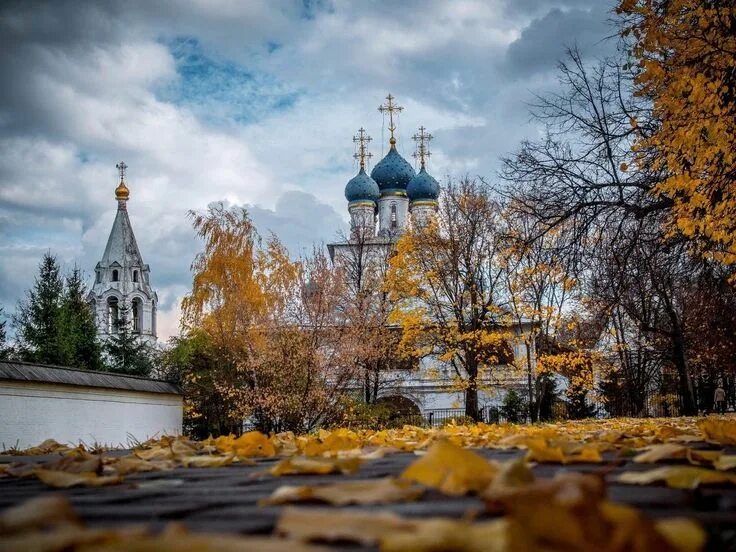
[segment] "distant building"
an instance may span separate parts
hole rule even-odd
[[[365,270],[380,269],[392,253],[397,240],[409,225],[424,225],[434,216],[439,206],[440,184],[427,172],[428,144],[432,137],[423,126],[413,138],[418,143],[414,156],[419,162],[420,168],[418,172],[401,156],[396,147],[394,114],[404,109],[395,105],[393,96],[388,95],[387,103],[378,109],[389,116],[389,152],[373,168],[369,176],[366,170],[366,162],[370,155],[366,150],[366,145],[371,139],[361,127],[353,140],[358,146],[355,156],[359,161],[359,173],[346,184],[345,191],[350,217],[350,236],[345,240],[328,244],[328,251],[333,262],[343,262],[352,265],[360,264]],[[452,411],[465,409],[464,393],[453,385],[453,368],[429,354],[407,370],[405,362],[387,372],[386,379],[389,384],[381,388],[378,399],[392,404],[406,413],[420,414],[429,419],[433,415],[445,415]],[[526,385],[525,374],[510,364],[497,366],[490,380],[479,381],[479,405],[483,418],[488,419],[500,404],[509,389],[524,390]],[[520,339],[513,339],[510,344],[515,366],[527,366],[527,351]],[[512,329],[517,337],[534,331],[532,322],[523,322]],[[530,352],[530,362],[535,366],[536,353],[533,347]]]
[[[96,265],[94,283],[88,296],[88,301],[94,312],[99,336],[103,340],[118,332],[122,324],[127,324],[129,330],[151,345],[157,340],[156,321],[158,298],[150,283],[150,266],[144,263],[135,239],[127,208],[130,193],[125,181],[126,164],[122,162],[117,165],[120,175],[120,181],[115,191],[117,203],[117,211],[102,259]]]

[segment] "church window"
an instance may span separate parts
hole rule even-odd
[[[107,321],[108,333],[117,333],[118,329],[119,314],[119,310],[118,299],[114,297],[110,297],[107,301]]]
[[[135,269],[133,272],[133,282],[136,283],[140,280],[137,279],[139,278],[137,269],[136,271]]]
[[[151,326],[151,332],[155,337],[156,335],[156,306],[154,303],[152,307]]]
[[[98,270],[96,273],[96,283],[101,283],[102,277],[101,271]]]
[[[397,208],[396,203],[392,203],[390,207],[390,225],[391,229],[395,229],[398,227],[397,212]]]
[[[115,282],[119,281],[119,275],[118,270],[113,270],[112,273],[112,281]]]
[[[141,333],[142,329],[142,302],[140,298],[135,298],[132,302],[132,310],[133,332],[136,333]]]

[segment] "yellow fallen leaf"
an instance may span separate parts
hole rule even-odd
[[[206,468],[213,468],[222,467],[231,464],[235,458],[233,454],[226,456],[203,455],[187,456],[183,456],[176,459],[180,464],[185,467]]]
[[[633,461],[637,463],[655,463],[664,459],[684,458],[688,449],[682,445],[669,443],[650,446],[646,451],[639,454],[633,458]]]
[[[79,486],[90,487],[97,487],[122,483],[123,479],[120,475],[108,476],[98,476],[94,473],[72,473],[59,471],[40,469],[36,469],[34,473],[38,479],[50,486],[58,488],[67,488]]]
[[[490,484],[498,470],[498,464],[490,462],[477,454],[453,444],[445,440],[440,440],[431,445],[426,454],[407,467],[401,474],[401,478],[414,481],[430,487],[436,488],[447,494],[460,495],[470,492],[481,492]]]
[[[167,465],[160,462],[156,463],[141,459],[135,456],[128,456],[118,459],[112,465],[112,467],[118,475],[125,475],[131,473],[155,471],[160,469],[164,469]]]
[[[407,481],[398,480],[393,478],[384,478],[371,480],[347,481],[327,485],[311,486],[282,486],[275,490],[271,496],[261,501],[260,505],[274,505],[307,501],[322,502],[340,506],[350,504],[384,504],[396,502],[406,502],[418,499],[423,493],[423,489]]]
[[[173,458],[172,450],[168,447],[155,446],[148,449],[137,449],[132,452],[137,457],[144,460],[168,460]]]
[[[690,463],[696,465],[706,464],[711,465],[715,463],[720,458],[724,451],[703,450],[693,449],[687,448],[687,458]]]
[[[732,418],[727,419],[723,418],[709,417],[698,424],[706,439],[706,440],[724,445],[736,445],[736,419]]]
[[[708,469],[691,466],[665,466],[653,470],[637,472],[625,472],[619,475],[618,481],[623,483],[645,485],[659,481],[663,481],[670,487],[674,488],[693,489],[702,484],[708,484],[725,483],[736,484],[736,476]]]
[[[376,544],[384,536],[390,532],[405,531],[414,531],[417,521],[405,519],[391,512],[370,513],[359,511],[350,511],[329,509],[303,508],[286,507],[276,523],[275,532],[280,535],[306,542],[316,541],[327,542],[342,541],[369,545]]]
[[[463,520],[445,519],[430,519],[418,521],[416,528],[409,530],[388,531],[380,540],[380,552],[435,552],[442,551],[465,552],[506,552],[511,551],[509,533],[509,526],[507,520],[501,519],[472,523]]]
[[[183,533],[177,534],[146,535],[138,538],[118,539],[108,543],[95,544],[93,550],[97,552],[252,552],[329,552],[329,549],[321,546],[307,544],[291,540],[287,540],[262,536],[244,536],[201,533]]]
[[[528,450],[526,458],[528,462],[555,463],[565,463],[565,456],[562,448],[550,446],[544,439],[534,439],[532,440],[528,440],[526,444]]]
[[[693,520],[684,518],[671,518],[655,521],[655,529],[673,548],[679,552],[699,552],[704,549],[707,538],[707,536],[702,526]]]
[[[220,452],[233,453],[240,457],[272,457],[276,455],[276,450],[273,444],[266,435],[258,431],[252,431],[243,434],[237,438],[230,436],[224,436],[220,437],[215,440],[215,446]]]
[[[272,475],[276,476],[296,474],[312,474],[353,473],[358,470],[361,463],[360,458],[331,458],[299,456],[284,458],[269,470]]]
[[[717,470],[721,471],[725,471],[730,470],[736,468],[736,455],[721,455],[718,459],[714,461],[713,465]]]
[[[81,523],[79,518],[74,511],[68,499],[60,494],[53,494],[46,496],[40,496],[29,500],[0,512],[0,534],[10,534],[63,524],[77,525]]]

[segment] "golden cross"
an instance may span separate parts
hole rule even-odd
[[[125,173],[127,168],[127,166],[122,160],[120,163],[116,164],[116,168],[118,169],[120,178],[120,182],[123,182],[125,177]]]
[[[430,134],[425,132],[425,127],[420,126],[418,130],[420,131],[411,138],[417,143],[417,150],[413,155],[414,159],[419,158],[421,166],[421,168],[424,168],[426,159],[430,157],[431,154],[428,148],[428,142],[432,140],[433,136]]]
[[[371,142],[372,138],[366,134],[365,129],[361,127],[358,131],[358,135],[353,137],[353,142],[358,144],[358,151],[354,154],[354,158],[359,159],[361,169],[365,169],[366,164],[366,160],[369,160],[372,156],[372,154],[366,151],[367,142]]]
[[[382,114],[388,111],[389,115],[389,130],[391,134],[390,140],[390,144],[394,145],[396,142],[394,135],[396,128],[393,117],[393,113],[400,113],[403,109],[403,107],[398,106],[393,103],[395,98],[390,94],[386,97],[387,102],[386,105],[382,105],[377,108]]]

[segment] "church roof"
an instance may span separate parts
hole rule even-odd
[[[392,190],[405,190],[408,184],[415,175],[414,169],[398,152],[393,143],[388,153],[381,161],[376,164],[371,173],[371,177],[375,180],[382,192]]]
[[[434,179],[423,166],[419,173],[411,180],[407,186],[407,195],[411,201],[426,200],[437,200],[440,192],[440,186],[436,179]]]
[[[117,213],[109,236],[105,250],[100,263],[103,266],[109,266],[116,262],[123,266],[142,266],[143,262],[133,231],[126,207],[123,202],[119,202]]]
[[[377,183],[365,172],[364,168],[361,167],[359,173],[348,182],[345,189],[345,197],[349,202],[358,201],[375,201],[379,199],[380,191]]]

